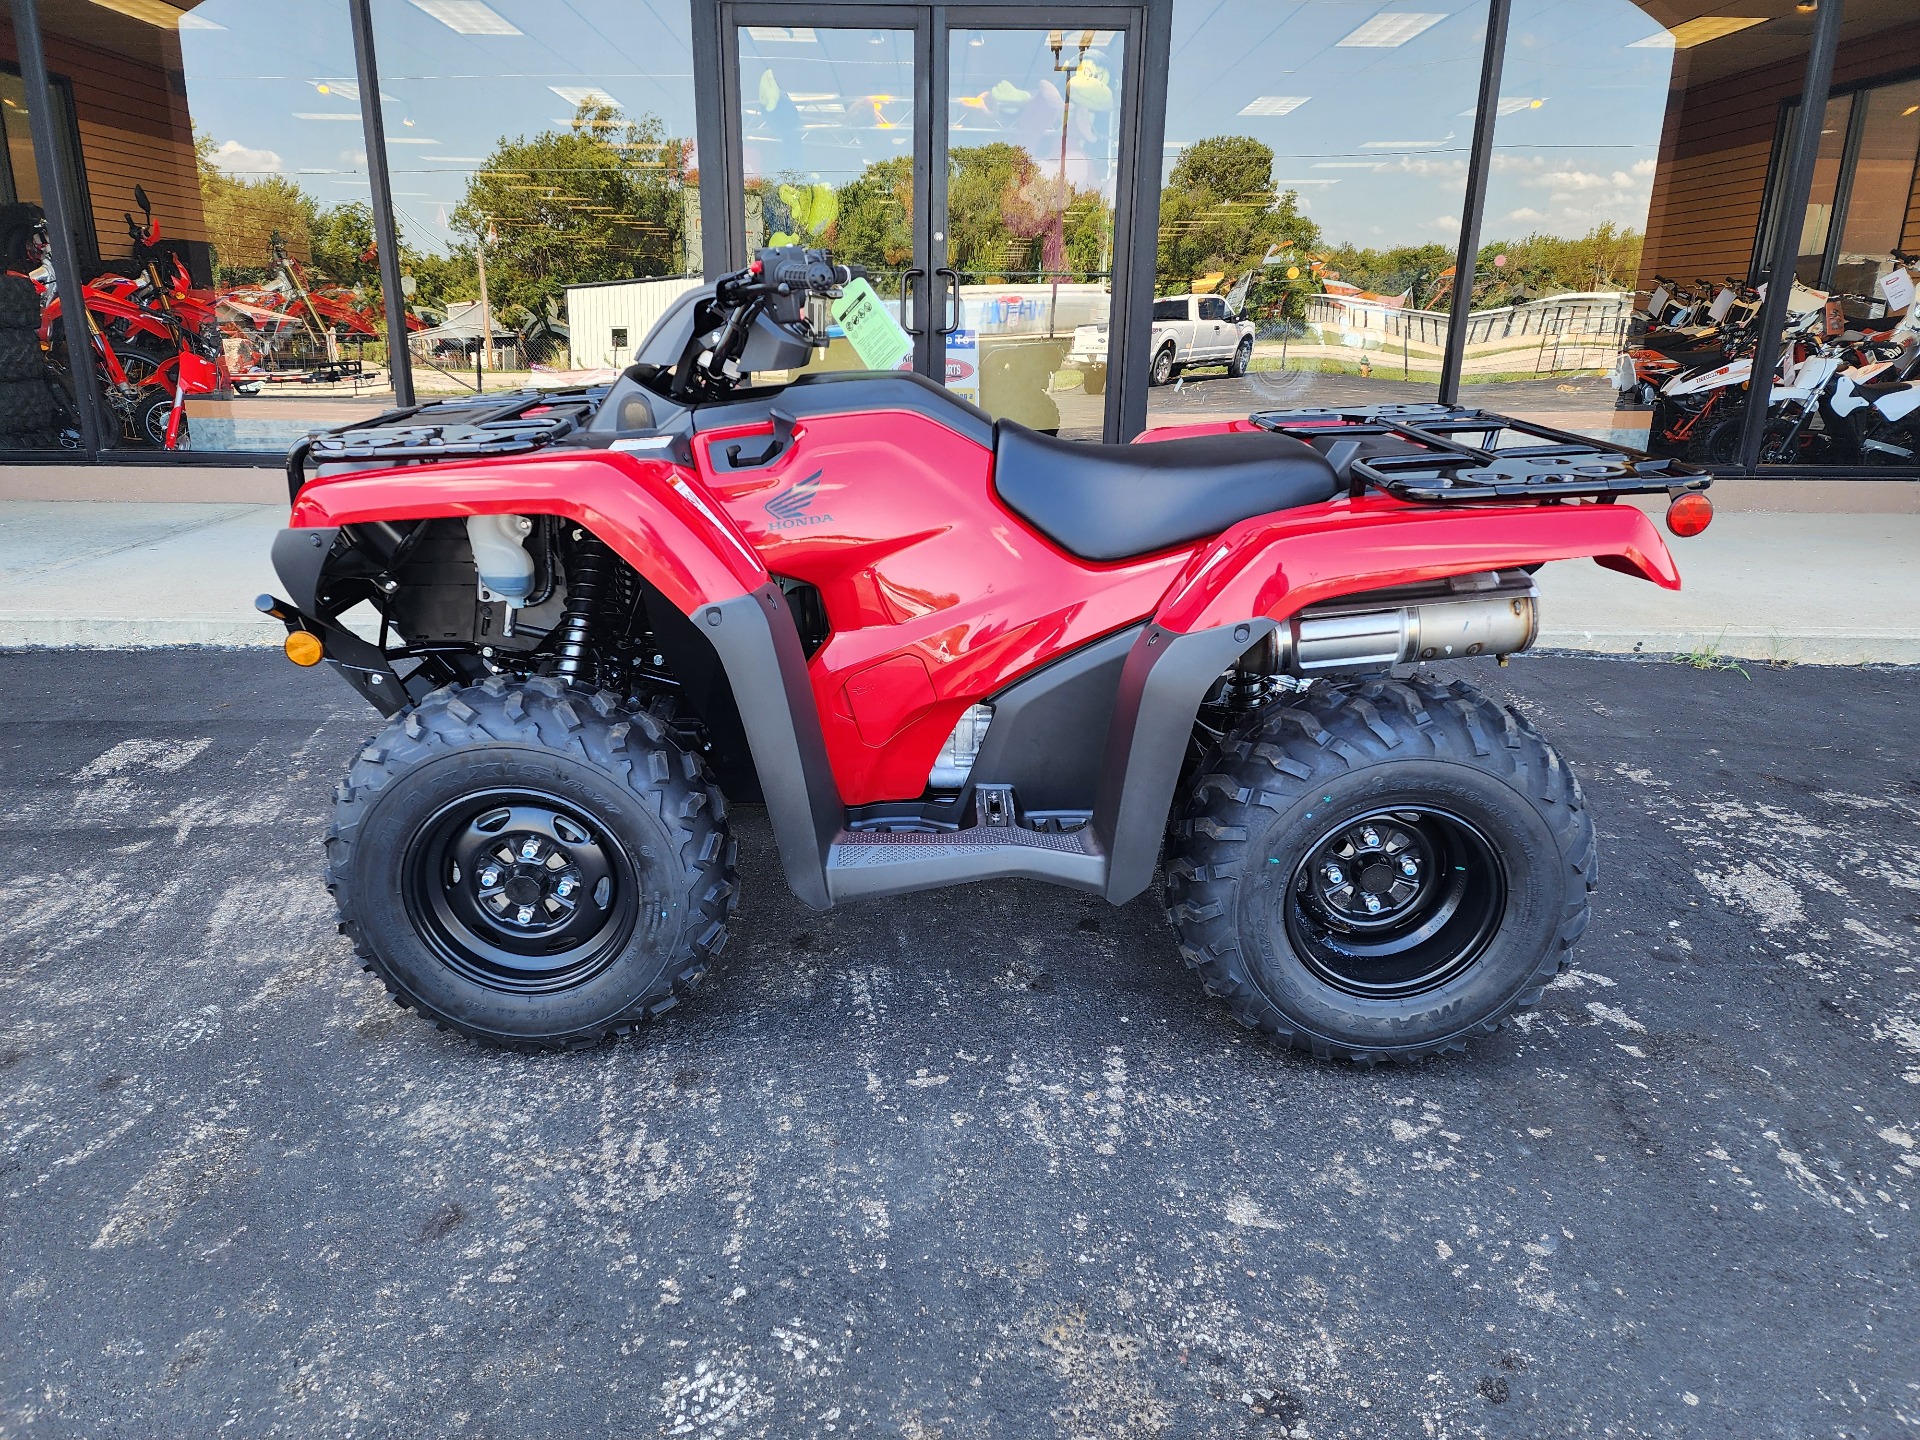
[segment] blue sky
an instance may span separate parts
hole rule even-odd
[[[1167,128],[1170,164],[1180,143],[1218,134],[1250,134],[1276,149],[1276,180],[1297,190],[1330,239],[1380,246],[1456,239],[1483,36],[1485,0],[1181,0],[1175,14]],[[686,9],[680,0],[485,0],[476,11],[469,0],[373,0],[396,206],[413,242],[437,242],[471,171],[502,138],[563,124],[582,94],[607,95],[629,111],[660,114],[674,133],[692,134],[694,78]],[[1642,225],[1674,50],[1631,43],[1660,33],[1631,0],[1517,0],[1504,81],[1487,235],[1581,234],[1600,220]],[[192,114],[234,172],[290,174],[324,202],[365,198],[368,190],[344,0],[205,0],[191,13],[205,24],[181,30]],[[462,33],[428,11],[437,6],[467,29],[506,28],[519,33]]]

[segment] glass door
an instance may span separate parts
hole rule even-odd
[[[945,181],[933,245],[936,274],[947,286],[944,344],[945,383],[995,416],[1072,438],[1099,439],[1103,435],[1115,250],[1115,205],[1119,178],[1125,32],[1111,28],[1022,26],[1018,28],[954,27],[945,35],[944,140],[939,168]]]
[[[738,264],[764,246],[799,244],[830,249],[836,261],[861,267],[889,309],[917,340],[906,364],[933,374],[924,315],[927,271],[925,231],[928,141],[923,96],[927,18],[900,10],[891,24],[847,26],[742,23],[736,26],[741,252]],[[838,326],[829,326],[830,344],[804,368],[809,371],[861,369],[863,363]]]
[[[839,262],[858,265],[913,342],[903,365],[938,381],[994,416],[1073,438],[1098,439],[1114,430],[1106,376],[1116,287],[1116,219],[1124,173],[1125,51],[1130,12],[1113,6],[800,5],[768,1],[716,7],[732,92],[727,108],[729,263],[740,264],[762,245],[798,243],[827,248]],[[806,371],[863,369],[851,344],[834,326]],[[1067,23],[1092,12],[1105,26]]]

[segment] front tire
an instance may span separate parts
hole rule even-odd
[[[1228,365],[1227,373],[1232,378],[1242,378],[1249,372],[1254,346],[1251,337],[1242,339]]]
[[[396,1002],[480,1042],[523,1051],[575,1048],[599,1042],[669,1008],[696,984],[724,945],[737,894],[724,802],[697,755],[678,747],[655,717],[622,711],[612,698],[540,678],[513,685],[496,676],[477,686],[439,690],[390,723],[359,755],[340,789],[327,842],[329,888],[364,967],[383,979]]]
[[[153,388],[134,406],[130,422],[136,440],[159,449],[167,449],[167,431],[176,405],[172,388]],[[175,445],[176,450],[191,448],[187,416],[183,414],[180,419]]]
[[[1464,1049],[1466,1039],[1496,1031],[1508,1016],[1537,1002],[1587,924],[1597,871],[1593,830],[1577,780],[1528,721],[1466,685],[1423,678],[1316,685],[1296,702],[1271,705],[1203,763],[1175,837],[1167,868],[1167,901],[1184,959],[1242,1022],[1316,1055],[1366,1063],[1410,1061]]]
[[[1173,377],[1175,369],[1174,360],[1175,352],[1173,346],[1167,345],[1157,352],[1152,362],[1149,378],[1151,385],[1156,387],[1168,385]]]

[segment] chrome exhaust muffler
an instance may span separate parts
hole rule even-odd
[[[1241,668],[1256,673],[1307,676],[1346,670],[1372,670],[1398,664],[1516,653],[1528,649],[1538,636],[1538,591],[1526,570],[1460,575],[1435,584],[1369,592],[1308,606],[1284,622],[1242,659]]]

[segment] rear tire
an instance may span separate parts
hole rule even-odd
[[[679,747],[654,716],[621,711],[613,698],[539,678],[513,685],[497,676],[476,687],[441,689],[390,723],[359,755],[339,791],[327,843],[329,887],[363,966],[383,979],[396,1003],[483,1043],[528,1052],[590,1046],[665,1011],[694,986],[724,945],[737,894],[724,802],[697,755]]]
[[[1167,867],[1167,900],[1184,959],[1241,1022],[1315,1054],[1368,1065],[1455,1052],[1538,1000],[1588,923],[1597,870],[1593,829],[1577,780],[1528,721],[1464,684],[1421,678],[1317,685],[1295,702],[1270,706],[1204,762],[1175,835]]]

